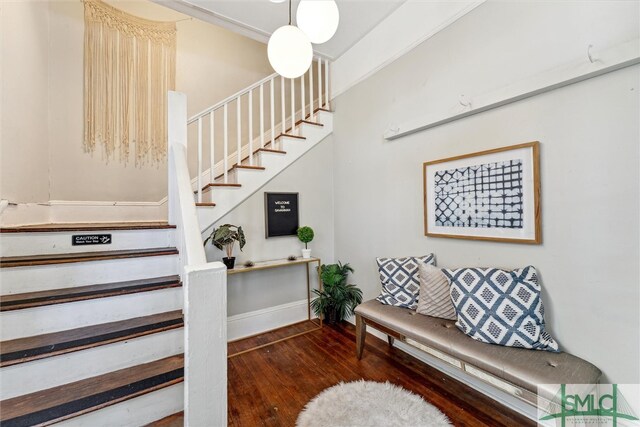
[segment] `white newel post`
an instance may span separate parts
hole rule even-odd
[[[178,269],[183,283],[184,303],[184,426],[227,426],[227,340],[226,267],[220,262],[207,263],[193,196],[187,161],[187,103],[185,94],[169,91],[168,100],[168,212],[169,222],[176,225],[176,245],[179,251]]]
[[[226,269],[223,264],[217,263],[219,267],[212,269],[207,266],[193,267],[187,266],[185,270],[186,274],[184,310],[185,332],[185,386],[184,390],[185,408],[185,426],[193,427],[208,426],[227,426],[227,324]]]

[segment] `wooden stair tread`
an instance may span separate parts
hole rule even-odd
[[[3,427],[10,427],[32,425],[46,425],[100,409],[183,381],[183,355],[178,355],[97,376],[6,400],[0,402],[0,421]]]
[[[267,168],[260,166],[244,165],[240,164],[240,165],[237,164],[233,166],[233,169],[240,169],[259,170],[264,170]]]
[[[304,119],[306,120],[299,120],[295,123],[298,124],[303,123],[311,125],[320,126],[318,127],[323,127],[324,125],[324,124],[317,122],[308,120]]]
[[[196,206],[199,207],[215,207],[216,205],[215,203],[203,202],[196,202]]]
[[[217,187],[226,188],[224,187],[233,188],[239,188],[243,185],[240,184],[232,183],[207,183],[202,189],[202,191],[206,191],[213,187]],[[197,194],[197,191],[194,191],[194,194]]]
[[[105,260],[144,257],[170,255],[178,254],[177,249],[172,247],[166,247],[162,248],[155,248],[131,250],[104,251],[75,253],[52,254],[25,256],[20,256],[4,257],[0,258],[0,268],[31,266],[54,264],[83,262]]]
[[[303,140],[306,140],[306,137],[296,135],[288,134],[284,133],[286,134],[281,134],[276,137],[276,139],[278,139],[282,137],[286,137]]]
[[[332,110],[320,107],[321,108],[318,108],[314,109],[314,112],[321,111],[332,113],[334,112]]]
[[[38,224],[21,226],[7,227],[0,228],[0,233],[45,232],[84,231],[135,230],[158,229],[172,229],[177,227],[174,225],[170,225],[166,222],[124,222],[120,223],[62,223]]]
[[[39,335],[11,340],[0,343],[1,352],[0,357],[0,367],[3,367],[95,347],[168,330],[183,327],[183,321],[181,309],[169,312],[84,327],[58,332]]]
[[[176,413],[155,421],[151,423],[146,425],[145,427],[183,427],[184,423],[184,415],[183,411]]]
[[[155,290],[182,286],[178,275],[153,278],[109,283],[74,287],[7,295],[0,296],[0,312],[79,301]]]
[[[287,154],[286,151],[273,149],[264,148],[260,148],[254,152],[254,154],[260,152],[265,152],[281,154]],[[269,143],[270,145],[270,142]]]

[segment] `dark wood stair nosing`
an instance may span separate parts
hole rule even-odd
[[[151,223],[147,224],[141,223],[133,223],[129,224],[125,223],[106,223],[102,224],[98,223],[84,224],[67,224],[63,223],[57,224],[39,224],[24,226],[12,226],[0,228],[0,233],[22,233],[49,232],[53,233],[58,232],[84,232],[107,231],[153,230],[176,229],[175,225],[157,223]]]
[[[0,312],[67,303],[101,298],[145,292],[182,286],[179,276],[175,275],[156,278],[118,282],[58,289],[0,296]]]
[[[255,170],[259,171],[266,170],[266,168],[262,166],[246,165],[239,164],[241,165],[239,165],[237,164],[233,166],[233,169],[238,169]]]
[[[216,187],[221,188],[239,188],[243,185],[235,183],[234,183],[208,183],[202,188],[202,192],[210,190],[210,188]],[[193,192],[195,193],[193,194],[198,194],[197,190]]]
[[[183,320],[181,310],[156,314],[136,318],[88,326],[65,331],[57,332],[31,337],[17,339],[3,342],[1,347],[14,346],[13,350],[0,354],[0,367],[12,366],[27,362],[70,353],[91,348],[128,340],[183,327]]]
[[[321,127],[325,126],[324,125],[324,124],[317,122],[304,119],[302,120],[298,120],[300,121],[296,122],[297,125],[302,123],[316,126]]]
[[[17,427],[37,425],[41,426],[48,425],[85,414],[183,382],[184,378],[183,355],[170,357],[101,375],[56,387],[13,398],[0,402],[1,414],[0,424],[4,427]],[[94,394],[81,393],[80,397],[71,397],[66,401],[61,401],[65,394],[77,396],[73,389],[80,389],[90,390]],[[55,404],[50,406],[42,402],[44,396],[51,396],[58,396]],[[29,413],[23,409],[35,405],[39,403],[36,409]],[[123,382],[127,377],[131,377],[131,382]],[[109,383],[115,383],[108,387]]]
[[[196,207],[215,207],[216,205],[216,203],[202,202],[197,202],[195,203]]]
[[[103,251],[39,255],[31,256],[17,256],[0,258],[0,268],[5,268],[24,267],[59,264],[83,262],[102,261],[118,259],[136,258],[171,255],[178,255],[178,250],[174,247],[164,247],[162,248],[151,248],[131,250],[125,250]]]

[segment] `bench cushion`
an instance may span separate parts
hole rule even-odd
[[[580,358],[564,352],[558,353],[546,352],[488,344],[474,340],[458,330],[453,321],[420,315],[409,309],[384,305],[375,300],[370,300],[358,306],[354,312],[398,333],[456,358],[519,387],[536,393],[540,384],[540,393],[549,399],[557,392],[557,388],[541,386],[545,384],[561,384],[565,383],[584,384],[596,384],[602,373],[596,366]]]

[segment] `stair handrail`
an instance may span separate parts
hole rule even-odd
[[[227,338],[226,267],[220,262],[207,262],[192,192],[187,160],[187,102],[184,93],[168,92],[168,211],[169,223],[176,225],[175,238],[179,253],[178,270],[182,280],[184,305],[184,426],[227,425]]]
[[[313,120],[316,104],[319,109],[329,109],[329,79],[330,71],[328,59],[315,58],[307,71],[302,76],[292,79],[286,79],[276,73],[269,75],[195,114],[187,120],[187,125],[196,124],[190,128],[196,132],[197,150],[196,200],[201,204],[210,204],[214,201],[205,203],[203,199],[203,171],[206,163],[210,164],[207,188],[218,178],[215,174],[216,156],[222,157],[222,181],[217,184],[228,185],[230,167],[241,166],[243,161],[248,160],[247,166],[256,166],[254,160],[255,147],[261,150],[271,143],[271,149],[278,149],[277,138],[282,134],[296,134],[298,124],[306,119]],[[222,125],[222,138],[221,153],[216,153],[216,113],[219,109],[223,111],[217,116]],[[235,108],[235,137],[231,137],[229,113],[233,114]],[[254,122],[254,101],[258,97],[256,114],[258,119]],[[257,131],[259,145],[253,144]],[[209,132],[209,142],[205,141],[205,131]],[[206,144],[210,154],[204,159]],[[246,160],[242,154],[244,150],[247,154]],[[288,85],[290,97],[286,95]],[[276,95],[276,84],[279,88]],[[233,152],[233,156],[228,155]]]
[[[206,108],[188,119],[187,124],[190,124],[214,111],[233,101],[239,97],[248,93],[258,88],[262,85],[279,76],[277,73],[273,73],[257,82],[231,95],[219,102],[211,106]]]

